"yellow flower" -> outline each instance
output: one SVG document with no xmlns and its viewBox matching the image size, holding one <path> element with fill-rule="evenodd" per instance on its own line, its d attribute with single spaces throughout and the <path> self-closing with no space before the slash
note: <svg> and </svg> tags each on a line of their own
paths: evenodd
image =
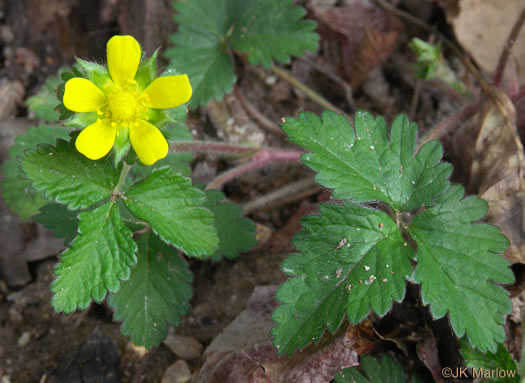
<svg viewBox="0 0 525 383">
<path fill-rule="evenodd" d="M 187 75 L 158 77 L 142 90 L 135 80 L 141 57 L 141 50 L 137 41 L 131 36 L 114 36 L 107 42 L 107 64 L 110 78 L 101 89 L 85 78 L 72 78 L 66 82 L 63 100 L 65 108 L 78 113 L 97 112 L 99 117 L 96 122 L 83 129 L 77 138 L 75 143 L 77 150 L 94 161 L 105 156 L 113 147 L 117 135 L 122 134 L 129 135 L 130 142 L 138 157 L 144 164 L 151 165 L 168 154 L 168 143 L 157 127 L 147 121 L 149 109 L 167 109 L 176 107 L 185 103 L 190 99 L 192 91 Z"/>
</svg>

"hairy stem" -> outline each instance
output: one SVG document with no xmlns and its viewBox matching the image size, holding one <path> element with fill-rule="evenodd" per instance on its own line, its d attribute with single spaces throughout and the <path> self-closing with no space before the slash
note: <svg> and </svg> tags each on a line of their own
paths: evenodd
<svg viewBox="0 0 525 383">
<path fill-rule="evenodd" d="M 212 141 L 178 141 L 170 144 L 170 150 L 180 152 L 200 152 L 205 153 L 210 152 L 228 154 L 248 154 L 253 153 L 260 149 L 259 147 L 251 145 L 235 144 Z"/>
<path fill-rule="evenodd" d="M 275 161 L 298 162 L 301 156 L 305 152 L 294 150 L 283 150 L 266 148 L 262 148 L 253 155 L 249 162 L 233 168 L 223 173 L 213 180 L 207 185 L 207 189 L 219 189 L 226 183 L 248 172 L 259 168 L 268 163 Z"/>
</svg>

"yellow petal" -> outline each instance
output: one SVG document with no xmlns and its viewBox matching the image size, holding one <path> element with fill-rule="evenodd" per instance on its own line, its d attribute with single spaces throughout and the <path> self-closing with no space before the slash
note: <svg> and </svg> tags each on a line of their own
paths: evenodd
<svg viewBox="0 0 525 383">
<path fill-rule="evenodd" d="M 140 119 L 136 124 L 130 125 L 129 130 L 129 135 L 131 143 L 139 159 L 146 165 L 151 165 L 160 159 L 164 158 L 168 152 L 168 143 L 158 128 L 148 122 Z"/>
<path fill-rule="evenodd" d="M 110 75 L 114 83 L 121 86 L 127 85 L 130 81 L 134 79 L 136 73 L 141 59 L 141 51 L 139 43 L 131 36 L 114 36 L 107 42 L 107 62 Z"/>
<path fill-rule="evenodd" d="M 93 161 L 105 156 L 112 148 L 116 137 L 116 127 L 111 126 L 108 120 L 98 120 L 98 121 L 88 126 L 80 133 L 75 142 L 77 150 Z"/>
<path fill-rule="evenodd" d="M 175 76 L 165 76 L 156 78 L 143 92 L 148 95 L 150 99 L 150 107 L 154 109 L 167 109 L 176 107 L 187 102 L 191 97 L 192 93 L 192 89 L 187 75 L 179 75 Z"/>
<path fill-rule="evenodd" d="M 63 100 L 64 106 L 68 109 L 74 112 L 93 112 L 105 105 L 106 99 L 102 91 L 94 84 L 90 81 L 84 78 L 72 78 L 66 82 Z"/>
</svg>

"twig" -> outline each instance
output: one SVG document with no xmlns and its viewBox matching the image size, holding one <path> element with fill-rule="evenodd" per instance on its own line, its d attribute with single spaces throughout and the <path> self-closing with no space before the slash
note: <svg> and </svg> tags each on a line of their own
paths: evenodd
<svg viewBox="0 0 525 383">
<path fill-rule="evenodd" d="M 298 162 L 301 156 L 305 152 L 292 150 L 283 150 L 262 148 L 253 156 L 249 162 L 233 168 L 223 173 L 210 182 L 205 189 L 220 189 L 223 185 L 231 180 L 240 176 L 250 171 L 261 167 L 268 163 L 275 161 L 281 161 Z"/>
<path fill-rule="evenodd" d="M 354 111 L 357 110 L 353 96 L 352 88 L 343 78 L 319 65 L 314 61 L 309 59 L 303 58 L 301 61 L 314 68 L 333 81 L 340 85 L 343 90 L 345 94 L 345 98 L 348 106 Z"/>
<path fill-rule="evenodd" d="M 242 92 L 238 86 L 234 86 L 234 93 L 237 98 L 241 104 L 248 114 L 258 122 L 260 126 L 270 132 L 275 134 L 284 135 L 284 133 L 277 124 L 273 122 L 264 115 L 251 103 L 245 98 Z"/>
<path fill-rule="evenodd" d="M 340 114 L 343 114 L 348 117 L 346 113 L 331 103 L 322 96 L 290 74 L 289 72 L 283 69 L 276 66 L 272 66 L 272 71 L 279 77 L 301 91 L 309 98 L 316 103 L 322 107 L 333 111 Z"/>
<path fill-rule="evenodd" d="M 152 348 L 151 350 L 144 355 L 141 359 L 139 364 L 137 368 L 135 369 L 134 374 L 132 381 L 132 383 L 139 383 L 142 381 L 142 377 L 146 366 L 153 353 L 155 352 L 156 348 Z"/>
<path fill-rule="evenodd" d="M 242 207 L 244 214 L 248 214 L 254 211 L 271 207 L 281 206 L 294 201 L 301 199 L 319 192 L 325 188 L 317 185 L 313 178 L 307 178 L 302 180 L 289 184 L 272 192 L 268 193 L 246 203 Z"/>
<path fill-rule="evenodd" d="M 493 78 L 493 85 L 497 87 L 500 85 L 506 65 L 513 47 L 520 31 L 522 27 L 525 22 L 525 8 L 523 8 L 510 33 L 507 39 L 502 52 L 500 56 L 495 74 Z"/>
</svg>

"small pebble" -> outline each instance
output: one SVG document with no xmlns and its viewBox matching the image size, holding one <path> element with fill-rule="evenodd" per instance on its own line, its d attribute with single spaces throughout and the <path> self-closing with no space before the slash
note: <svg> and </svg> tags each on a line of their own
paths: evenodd
<svg viewBox="0 0 525 383">
<path fill-rule="evenodd" d="M 161 383 L 184 383 L 189 381 L 192 377 L 191 372 L 187 364 L 184 360 L 178 360 L 166 370 L 162 378 Z"/>
<path fill-rule="evenodd" d="M 164 342 L 171 350 L 174 353 L 180 358 L 186 360 L 193 360 L 198 359 L 201 355 L 203 350 L 203 346 L 194 338 L 190 336 L 176 335 L 169 334 Z"/>
</svg>

